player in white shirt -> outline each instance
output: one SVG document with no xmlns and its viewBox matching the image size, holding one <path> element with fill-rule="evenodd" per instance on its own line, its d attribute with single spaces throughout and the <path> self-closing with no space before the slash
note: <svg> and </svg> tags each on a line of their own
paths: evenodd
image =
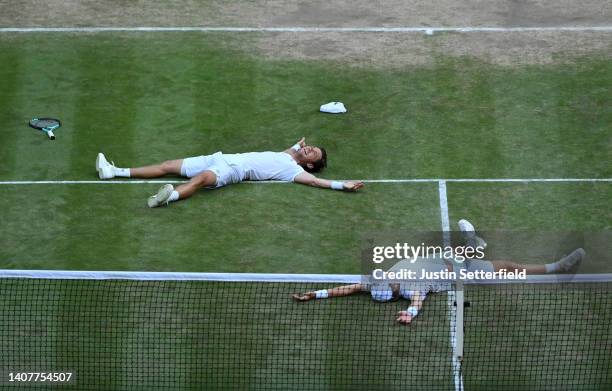
<svg viewBox="0 0 612 391">
<path fill-rule="evenodd" d="M 175 188 L 170 184 L 163 185 L 157 193 L 149 198 L 147 203 L 150 208 L 166 205 L 171 202 L 188 198 L 201 188 L 216 188 L 247 180 L 270 180 L 299 183 L 316 187 L 348 191 L 355 191 L 364 186 L 362 182 L 347 182 L 331 181 L 315 177 L 312 173 L 321 171 L 327 165 L 327 154 L 324 148 L 306 145 L 304 137 L 297 144 L 282 152 L 256 152 L 233 154 L 218 153 L 167 161 L 153 165 L 135 168 L 119 168 L 108 162 L 103 154 L 99 153 L 96 160 L 96 168 L 100 179 L 109 179 L 117 177 L 154 178 L 170 175 L 178 175 L 190 178 L 189 182 Z"/>
<path fill-rule="evenodd" d="M 424 301 L 429 293 L 444 291 L 451 289 L 448 281 L 434 281 L 430 280 L 402 281 L 398 283 L 393 283 L 388 280 L 380 280 L 373 283 L 358 283 L 291 295 L 295 301 L 306 301 L 345 296 L 363 292 L 369 292 L 373 300 L 379 302 L 393 301 L 402 298 L 410 301 L 410 306 L 405 310 L 398 312 L 396 321 L 403 324 L 410 324 L 422 309 Z M 507 261 L 468 260 L 461 266 L 469 272 L 483 271 L 490 272 L 501 270 L 516 271 L 524 271 L 529 275 L 553 274 L 570 272 L 576 268 L 582 261 L 586 254 L 582 248 L 578 248 L 555 262 L 544 264 L 523 264 Z M 402 260 L 389 269 L 389 271 L 398 271 L 404 269 L 439 271 L 447 270 L 451 272 L 456 264 L 435 258 L 420 258 L 413 262 Z M 486 248 L 486 242 L 476 235 L 474 227 L 469 221 L 462 219 L 458 224 L 466 242 L 466 247 L 476 245 Z"/>
</svg>

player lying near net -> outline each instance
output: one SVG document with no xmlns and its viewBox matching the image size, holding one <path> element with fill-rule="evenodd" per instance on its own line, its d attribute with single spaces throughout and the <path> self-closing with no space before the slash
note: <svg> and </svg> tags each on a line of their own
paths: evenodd
<svg viewBox="0 0 612 391">
<path fill-rule="evenodd" d="M 219 153 L 166 161 L 153 165 L 135 168 L 119 168 L 108 162 L 104 154 L 99 153 L 96 160 L 96 169 L 100 179 L 109 179 L 117 177 L 148 178 L 156 178 L 168 175 L 176 175 L 190 178 L 189 182 L 175 188 L 170 184 L 163 185 L 157 193 L 148 199 L 148 206 L 152 208 L 166 205 L 171 202 L 189 198 L 200 188 L 217 188 L 247 180 L 257 181 L 268 180 L 298 183 L 320 188 L 330 188 L 336 190 L 355 191 L 364 186 L 362 182 L 332 181 L 315 177 L 312 173 L 320 172 L 327 164 L 327 154 L 324 148 L 306 145 L 304 137 L 293 146 L 282 152 L 257 152 L 230 154 Z"/>
<path fill-rule="evenodd" d="M 295 301 L 306 301 L 346 296 L 363 292 L 369 292 L 373 300 L 379 302 L 393 301 L 402 298 L 410 301 L 410 305 L 406 310 L 398 312 L 396 321 L 403 324 L 410 324 L 422 309 L 423 303 L 429 293 L 434 293 L 450 289 L 448 282 L 442 283 L 428 281 L 392 283 L 381 281 L 373 284 L 367 283 L 360 283 L 291 295 Z M 529 275 L 553 274 L 569 272 L 580 264 L 585 255 L 585 250 L 579 248 L 555 262 L 543 265 L 537 264 L 523 264 L 507 261 L 466 260 L 463 267 L 469 272 L 483 271 L 492 272 L 503 270 L 516 272 L 524 270 Z M 473 225 L 468 220 L 460 220 L 458 225 L 466 241 L 466 245 L 486 247 L 486 242 L 476 235 Z M 425 269 L 429 272 L 439 272 L 444 270 L 453 271 L 453 264 L 441 258 L 417 259 L 416 265 L 419 260 L 423 261 L 419 267 Z M 414 264 L 408 261 L 401 261 L 389 270 L 395 271 Z M 414 287 L 419 284 L 418 290 Z"/>
</svg>

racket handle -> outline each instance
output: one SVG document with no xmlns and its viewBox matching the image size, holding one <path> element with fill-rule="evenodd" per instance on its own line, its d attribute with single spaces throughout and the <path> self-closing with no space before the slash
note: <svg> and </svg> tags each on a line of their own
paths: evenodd
<svg viewBox="0 0 612 391">
<path fill-rule="evenodd" d="M 53 132 L 51 131 L 47 131 L 47 136 L 48 134 L 49 139 L 54 140 L 55 138 L 55 136 Z"/>
</svg>

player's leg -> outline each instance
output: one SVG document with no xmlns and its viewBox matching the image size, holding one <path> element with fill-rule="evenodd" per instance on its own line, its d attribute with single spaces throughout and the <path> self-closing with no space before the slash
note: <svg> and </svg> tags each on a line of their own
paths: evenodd
<svg viewBox="0 0 612 391">
<path fill-rule="evenodd" d="M 181 168 L 183 163 L 183 159 L 177 159 L 175 160 L 170 160 L 157 164 L 142 167 L 132 168 L 128 168 L 127 176 L 138 178 L 154 178 L 161 177 L 167 175 L 174 175 L 181 176 Z"/>
<path fill-rule="evenodd" d="M 527 274 L 550 274 L 567 272 L 580 264 L 586 254 L 582 248 L 578 248 L 566 256 L 563 257 L 555 262 L 543 265 L 535 264 L 521 264 L 509 261 L 492 261 L 493 266 L 496 271 L 503 269 L 510 271 L 520 271 L 525 270 Z"/>
<path fill-rule="evenodd" d="M 167 203 L 189 198 L 198 190 L 205 187 L 214 187 L 217 183 L 217 176 L 213 171 L 207 170 L 191 178 L 187 183 L 179 185 L 175 190 L 172 185 L 168 184 L 161 187 L 157 193 L 149 198 L 147 203 L 149 207 L 153 208 L 169 204 Z"/>
<path fill-rule="evenodd" d="M 157 164 L 142 167 L 132 168 L 124 168 L 116 167 L 114 163 L 110 163 L 102 153 L 98 153 L 96 160 L 96 169 L 99 175 L 100 179 L 110 179 L 116 177 L 152 178 L 155 178 L 171 174 L 174 175 L 181 175 L 181 168 L 183 163 L 183 159 L 174 160 L 170 160 Z"/>
<path fill-rule="evenodd" d="M 194 194 L 198 190 L 202 188 L 211 187 L 215 187 L 217 183 L 217 176 L 212 170 L 207 170 L 191 178 L 187 183 L 179 185 L 176 189 L 177 194 L 178 192 L 179 199 L 184 199 L 188 198 Z"/>
<path fill-rule="evenodd" d="M 545 265 L 537 264 L 521 264 L 511 261 L 497 260 L 495 261 L 491 261 L 494 271 L 505 270 L 509 272 L 521 272 L 525 270 L 527 274 L 545 274 L 546 272 Z"/>
</svg>

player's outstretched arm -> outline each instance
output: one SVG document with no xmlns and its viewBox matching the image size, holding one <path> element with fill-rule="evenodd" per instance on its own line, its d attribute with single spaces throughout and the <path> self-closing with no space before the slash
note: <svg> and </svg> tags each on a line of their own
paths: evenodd
<svg viewBox="0 0 612 391">
<path fill-rule="evenodd" d="M 295 177 L 294 181 L 297 183 L 320 188 L 328 188 L 336 190 L 351 191 L 356 191 L 364 186 L 363 182 L 355 182 L 347 181 L 343 182 L 339 181 L 332 181 L 316 177 L 308 172 L 303 172 Z"/>
<path fill-rule="evenodd" d="M 317 291 L 313 291 L 299 294 L 292 295 L 293 299 L 297 301 L 307 301 L 315 299 L 319 299 L 335 297 L 345 296 L 360 292 L 362 291 L 362 286 L 358 283 L 356 284 L 346 285 Z"/>
<path fill-rule="evenodd" d="M 418 312 L 422 309 L 423 303 L 426 297 L 426 293 L 415 291 L 411 298 L 411 304 L 407 310 L 398 312 L 398 317 L 396 321 L 403 324 L 410 324 L 415 317 L 417 316 Z"/>
<path fill-rule="evenodd" d="M 283 152 L 291 154 L 292 151 L 297 151 L 301 148 L 305 147 L 306 145 L 305 141 L 305 137 L 302 137 L 298 142 Z"/>
</svg>

